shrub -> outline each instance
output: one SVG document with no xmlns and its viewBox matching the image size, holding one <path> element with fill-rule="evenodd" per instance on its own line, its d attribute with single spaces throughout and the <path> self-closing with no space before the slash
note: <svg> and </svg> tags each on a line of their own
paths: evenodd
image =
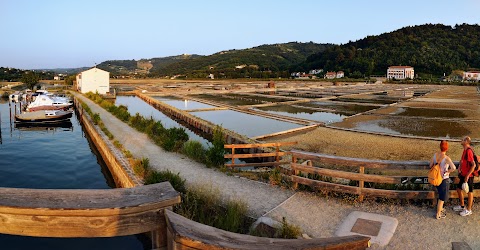
<svg viewBox="0 0 480 250">
<path fill-rule="evenodd" d="M 179 128 L 173 127 L 168 129 L 167 129 L 162 139 L 162 147 L 167 151 L 176 151 L 180 150 L 185 142 L 188 141 L 188 136 L 186 133 L 184 128 Z"/>
<path fill-rule="evenodd" d="M 301 231 L 299 227 L 288 223 L 287 222 L 285 217 L 282 217 L 282 223 L 281 228 L 278 229 L 277 234 L 277 238 L 294 239 L 301 235 Z"/>
<path fill-rule="evenodd" d="M 200 142 L 192 140 L 188 140 L 183 146 L 182 152 L 187 156 L 192 159 L 198 162 L 205 162 L 205 156 L 206 150 Z"/>
<path fill-rule="evenodd" d="M 93 122 L 95 125 L 99 125 L 98 124 L 100 120 L 100 116 L 99 113 L 94 113 L 92 117 Z"/>
<path fill-rule="evenodd" d="M 186 191 L 185 183 L 185 179 L 181 178 L 178 172 L 176 175 L 169 170 L 164 170 L 166 171 L 150 171 L 146 177 L 145 179 L 145 183 L 146 185 L 151 184 L 158 183 L 166 181 L 170 182 L 170 183 L 175 190 L 181 193 L 185 193 Z"/>
<path fill-rule="evenodd" d="M 150 169 L 149 160 L 148 158 L 143 158 L 140 160 L 135 160 L 133 167 L 134 173 L 138 176 L 142 178 L 145 178 L 147 175 Z"/>
<path fill-rule="evenodd" d="M 206 158 L 207 156 L 206 162 L 208 166 L 218 167 L 223 166 L 226 161 L 224 157 L 226 150 L 225 152 L 224 145 L 224 136 L 223 132 L 222 127 L 217 125 L 215 129 L 214 128 L 212 147 L 208 148 L 206 152 Z"/>
</svg>

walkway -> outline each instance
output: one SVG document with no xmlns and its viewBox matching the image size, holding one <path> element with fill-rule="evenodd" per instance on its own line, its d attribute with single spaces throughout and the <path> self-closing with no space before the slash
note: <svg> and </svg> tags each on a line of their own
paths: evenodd
<svg viewBox="0 0 480 250">
<path fill-rule="evenodd" d="M 94 113 L 99 113 L 102 120 L 107 128 L 122 145 L 133 154 L 134 158 L 149 158 L 151 166 L 158 170 L 169 170 L 175 173 L 179 173 L 184 178 L 189 186 L 198 185 L 206 187 L 210 187 L 217 191 L 224 197 L 239 199 L 245 201 L 252 216 L 258 217 L 273 209 L 295 193 L 294 192 L 276 187 L 263 183 L 243 178 L 236 178 L 225 174 L 212 168 L 206 168 L 204 165 L 189 159 L 185 156 L 177 153 L 167 152 L 152 142 L 146 134 L 139 132 L 125 123 L 121 121 L 92 101 L 82 95 L 76 94 L 74 95 L 88 105 Z"/>
<path fill-rule="evenodd" d="M 385 248 L 374 244 L 371 249 L 451 249 L 451 242 L 465 241 L 474 249 L 480 249 L 480 239 L 478 235 L 480 216 L 480 208 L 474 204 L 473 215 L 466 217 L 462 217 L 451 211 L 451 203 L 447 208 L 447 218 L 442 220 L 434 220 L 434 210 L 425 206 L 403 205 L 398 205 L 387 202 L 383 203 L 371 202 L 355 203 L 351 201 L 300 192 L 296 193 L 266 184 L 242 178 L 227 175 L 214 169 L 207 168 L 203 165 L 193 161 L 182 155 L 164 151 L 153 143 L 146 135 L 137 131 L 121 121 L 88 99 L 77 94 L 76 96 L 89 105 L 93 112 L 99 113 L 105 125 L 118 141 L 137 158 L 148 157 L 153 167 L 159 170 L 169 169 L 174 172 L 179 172 L 182 177 L 186 179 L 188 185 L 208 185 L 217 190 L 224 197 L 239 198 L 247 203 L 251 215 L 258 217 L 265 214 L 279 221 L 284 217 L 290 222 L 301 227 L 305 233 L 315 238 L 335 236 L 336 230 L 348 215 L 353 211 L 360 211 L 394 217 L 398 220 L 398 226 L 389 244 Z"/>
</svg>

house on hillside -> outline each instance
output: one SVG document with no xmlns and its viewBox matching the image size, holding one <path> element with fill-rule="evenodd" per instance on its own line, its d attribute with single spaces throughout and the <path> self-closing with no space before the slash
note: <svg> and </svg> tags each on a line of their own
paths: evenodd
<svg viewBox="0 0 480 250">
<path fill-rule="evenodd" d="M 336 78 L 343 78 L 344 76 L 344 72 L 342 71 L 338 71 L 336 74 Z"/>
<path fill-rule="evenodd" d="M 465 81 L 480 81 L 480 71 L 465 71 L 467 72 L 463 72 L 462 80 Z"/>
<path fill-rule="evenodd" d="M 395 79 L 400 80 L 409 79 L 413 79 L 414 77 L 414 68 L 410 66 L 389 66 L 387 70 L 387 79 Z"/>
<path fill-rule="evenodd" d="M 109 91 L 109 77 L 110 73 L 95 67 L 88 70 L 84 71 L 80 73 L 76 76 L 76 88 L 78 92 L 85 93 L 90 92 L 102 94 L 107 94 Z"/>
<path fill-rule="evenodd" d="M 327 72 L 324 77 L 326 79 L 335 79 L 337 74 L 335 73 L 337 72 Z"/>
</svg>

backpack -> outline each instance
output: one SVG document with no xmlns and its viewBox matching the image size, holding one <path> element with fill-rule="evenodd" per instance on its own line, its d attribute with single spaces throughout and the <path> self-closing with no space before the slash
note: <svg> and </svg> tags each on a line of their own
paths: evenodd
<svg viewBox="0 0 480 250">
<path fill-rule="evenodd" d="M 438 186 L 442 183 L 443 179 L 441 172 L 440 162 L 436 158 L 437 156 L 435 155 L 435 160 L 436 162 L 434 166 L 429 170 L 428 175 L 428 182 L 434 186 Z M 442 159 L 443 161 L 443 158 Z"/>
<path fill-rule="evenodd" d="M 480 157 L 477 155 L 475 153 L 471 147 L 470 147 L 466 150 L 469 150 L 469 148 L 472 152 L 475 164 L 475 168 L 472 174 L 474 176 L 479 176 L 479 172 L 480 168 L 479 163 Z M 464 160 L 466 160 L 467 162 L 468 157 L 468 153 L 465 153 Z"/>
</svg>

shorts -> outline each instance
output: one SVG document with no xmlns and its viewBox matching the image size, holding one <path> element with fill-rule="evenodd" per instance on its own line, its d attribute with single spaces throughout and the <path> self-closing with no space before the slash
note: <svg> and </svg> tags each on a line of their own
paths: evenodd
<svg viewBox="0 0 480 250">
<path fill-rule="evenodd" d="M 468 179 L 467 183 L 469 188 L 469 193 L 472 193 L 473 191 L 473 176 L 469 178 Z M 459 174 L 458 177 L 460 181 L 459 182 L 457 186 L 457 189 L 462 189 L 462 184 L 464 183 L 465 179 L 465 177 Z"/>
<path fill-rule="evenodd" d="M 445 202 L 448 198 L 449 188 L 450 184 L 450 180 L 448 177 L 447 179 L 443 179 L 442 183 L 438 186 L 436 187 L 438 192 L 438 199 L 443 201 Z"/>
</svg>

